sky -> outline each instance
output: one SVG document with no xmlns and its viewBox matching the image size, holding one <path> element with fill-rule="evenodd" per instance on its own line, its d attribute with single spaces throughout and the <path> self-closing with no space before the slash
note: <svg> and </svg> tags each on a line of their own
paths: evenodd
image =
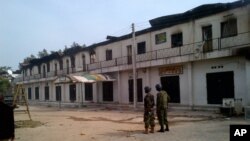
<svg viewBox="0 0 250 141">
<path fill-rule="evenodd" d="M 38 52 L 44 49 L 48 51 L 57 51 L 61 48 L 63 50 L 65 46 L 71 46 L 73 42 L 75 42 L 81 45 L 89 45 L 105 41 L 107 35 L 116 36 L 120 36 L 126 34 L 131 33 L 131 24 L 135 22 L 135 29 L 136 31 L 150 27 L 148 20 L 163 16 L 184 12 L 203 4 L 214 3 L 223 3 L 232 2 L 236 0 L 190 0 L 186 1 L 176 0 L 99 0 L 0 0 L 0 66 L 10 66 L 14 70 L 18 69 L 19 63 L 32 54 L 37 56 Z"/>
</svg>

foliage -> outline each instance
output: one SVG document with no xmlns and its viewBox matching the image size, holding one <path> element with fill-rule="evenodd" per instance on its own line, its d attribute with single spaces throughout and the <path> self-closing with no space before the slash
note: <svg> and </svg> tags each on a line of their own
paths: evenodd
<svg viewBox="0 0 250 141">
<path fill-rule="evenodd" d="M 23 62 L 24 63 L 29 63 L 29 61 L 36 58 L 32 53 L 30 56 L 25 58 Z"/>
<path fill-rule="evenodd" d="M 0 93 L 3 94 L 7 92 L 7 91 L 11 86 L 10 81 L 7 79 L 0 76 Z"/>
<path fill-rule="evenodd" d="M 9 70 L 11 70 L 11 67 L 5 66 L 0 66 L 0 74 L 7 72 Z"/>
<path fill-rule="evenodd" d="M 44 50 L 38 52 L 38 57 L 41 58 L 49 55 L 49 54 L 46 49 L 42 49 Z"/>
</svg>

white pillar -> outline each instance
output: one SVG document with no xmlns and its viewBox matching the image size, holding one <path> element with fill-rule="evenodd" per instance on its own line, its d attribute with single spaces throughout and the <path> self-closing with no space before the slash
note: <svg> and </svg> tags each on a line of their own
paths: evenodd
<svg viewBox="0 0 250 141">
<path fill-rule="evenodd" d="M 188 88 L 189 100 L 189 104 L 192 109 L 193 109 L 194 105 L 194 101 L 193 86 L 193 66 L 191 65 L 193 65 L 191 61 L 190 64 L 189 62 L 187 66 L 188 80 Z"/>
</svg>

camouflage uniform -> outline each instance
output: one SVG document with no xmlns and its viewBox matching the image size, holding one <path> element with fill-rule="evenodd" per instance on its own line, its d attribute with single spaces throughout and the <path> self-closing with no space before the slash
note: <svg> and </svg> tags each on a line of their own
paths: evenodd
<svg viewBox="0 0 250 141">
<path fill-rule="evenodd" d="M 154 121 L 155 119 L 154 112 L 153 108 L 155 104 L 154 101 L 154 97 L 151 93 L 147 93 L 147 94 L 144 98 L 144 118 L 145 128 L 148 128 L 150 124 L 151 128 L 153 128 L 155 125 L 155 121 Z"/>
<path fill-rule="evenodd" d="M 168 102 L 170 98 L 169 97 L 166 91 L 161 90 L 157 95 L 157 115 L 159 122 L 160 126 L 163 127 L 164 127 L 165 124 L 166 126 L 166 130 L 168 130 L 168 125 L 167 114 Z"/>
</svg>

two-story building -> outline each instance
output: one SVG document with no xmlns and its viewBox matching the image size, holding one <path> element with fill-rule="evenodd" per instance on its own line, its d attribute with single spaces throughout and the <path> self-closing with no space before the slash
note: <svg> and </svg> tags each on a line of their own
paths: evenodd
<svg viewBox="0 0 250 141">
<path fill-rule="evenodd" d="M 133 105 L 133 78 L 132 51 L 135 47 L 136 57 L 135 59 L 137 86 L 137 102 L 143 104 L 143 98 L 145 94 L 143 90 L 144 86 L 151 86 L 153 95 L 156 95 L 155 85 L 160 83 L 170 96 L 172 105 L 194 107 L 217 107 L 221 105 L 223 98 L 233 98 L 242 99 L 243 105 L 250 105 L 250 0 L 246 0 L 229 3 L 219 3 L 202 5 L 183 13 L 164 16 L 150 20 L 151 27 L 135 33 L 135 46 L 133 46 L 133 42 L 132 33 L 118 37 L 108 36 L 107 40 L 84 48 L 78 47 L 71 48 L 61 53 L 57 52 L 39 59 L 34 59 L 27 64 L 22 66 L 22 77 L 16 79 L 17 83 L 24 84 L 28 98 L 31 103 L 49 104 L 55 104 L 59 101 L 63 104 L 77 105 L 100 104 L 106 104 Z"/>
</svg>

